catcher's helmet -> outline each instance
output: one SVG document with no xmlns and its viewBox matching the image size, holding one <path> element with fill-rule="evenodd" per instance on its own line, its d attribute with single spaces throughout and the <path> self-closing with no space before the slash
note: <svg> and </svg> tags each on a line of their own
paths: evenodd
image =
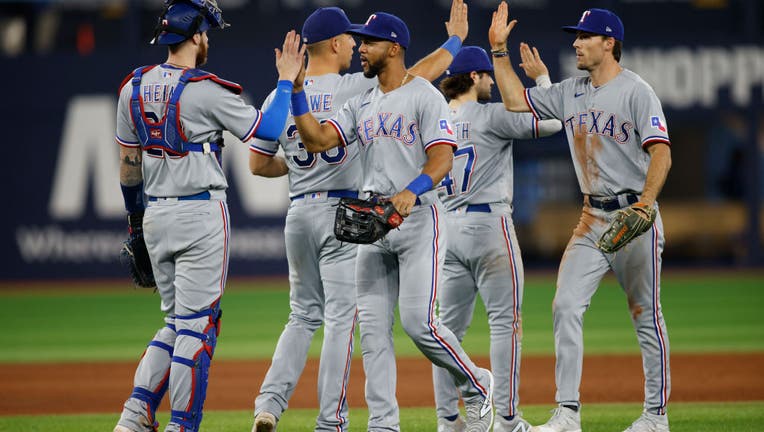
<svg viewBox="0 0 764 432">
<path fill-rule="evenodd" d="M 229 26 L 222 18 L 222 11 L 218 6 L 216 0 L 167 0 L 163 11 L 159 18 L 151 44 L 160 45 L 172 45 L 182 42 L 197 33 L 204 32 L 211 28 L 218 28 L 222 29 Z"/>
</svg>

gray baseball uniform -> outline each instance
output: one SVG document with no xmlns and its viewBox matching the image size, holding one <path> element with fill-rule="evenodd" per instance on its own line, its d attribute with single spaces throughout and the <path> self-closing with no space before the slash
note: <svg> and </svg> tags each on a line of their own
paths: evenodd
<svg viewBox="0 0 764 432">
<path fill-rule="evenodd" d="M 286 219 L 285 234 L 289 270 L 291 311 L 288 322 L 278 341 L 271 364 L 255 402 L 255 414 L 264 411 L 280 418 L 303 370 L 314 332 L 324 323 L 324 334 L 318 378 L 318 397 L 320 408 L 315 430 L 337 431 L 346 430 L 349 424 L 346 394 L 353 347 L 353 336 L 356 318 L 355 281 L 356 245 L 337 241 L 333 229 L 337 201 L 344 196 L 357 196 L 360 187 L 361 169 L 357 144 L 337 148 L 318 154 L 305 152 L 291 115 L 287 120 L 287 126 L 277 141 L 253 140 L 249 150 L 273 157 L 281 145 L 289 170 L 289 185 L 291 202 Z M 304 87 L 312 113 L 320 121 L 336 113 L 347 100 L 373 87 L 377 82 L 356 73 L 347 75 L 331 74 L 306 77 Z M 264 103 L 264 108 L 270 104 L 272 93 Z"/>
<path fill-rule="evenodd" d="M 462 340 L 472 319 L 476 296 L 479 292 L 486 308 L 491 332 L 491 363 L 495 381 L 494 399 L 497 415 L 512 416 L 517 412 L 520 368 L 521 334 L 520 330 L 524 275 L 521 257 L 511 215 L 513 179 L 512 160 L 513 138 L 524 139 L 538 137 L 538 120 L 530 113 L 519 114 L 507 112 L 502 103 L 481 104 L 476 102 L 468 102 L 459 106 L 452 114 L 459 149 L 455 152 L 453 170 L 441 183 L 441 190 L 445 195 L 447 229 L 449 237 L 442 288 L 439 293 L 439 314 L 443 324 Z M 433 378 L 437 413 L 438 417 L 447 417 L 458 414 L 458 395 L 451 377 L 443 368 L 433 367 Z"/>
<path fill-rule="evenodd" d="M 399 416 L 396 398 L 396 368 L 392 337 L 394 310 L 397 303 L 403 328 L 419 349 L 435 364 L 449 370 L 466 400 L 473 401 L 486 398 L 489 376 L 470 360 L 451 331 L 440 323 L 434 308 L 441 283 L 446 240 L 444 209 L 434 189 L 419 196 L 419 202 L 401 226 L 376 243 L 359 246 L 356 269 L 357 298 L 364 366 L 367 378 L 366 399 L 369 410 L 369 430 L 399 430 Z M 440 93 L 428 81 L 415 77 L 410 83 L 384 94 L 378 86 L 348 101 L 334 118 L 327 121 L 336 129 L 343 146 L 357 139 L 363 163 L 363 191 L 371 196 L 390 197 L 402 190 L 419 174 L 427 159 L 426 149 L 436 145 L 455 145 L 448 106 Z"/>
<path fill-rule="evenodd" d="M 651 87 L 633 72 L 624 69 L 618 76 L 598 88 L 593 87 L 589 77 L 570 78 L 548 89 L 534 88 L 525 90 L 526 100 L 533 114 L 539 118 L 557 118 L 563 122 L 577 176 L 584 198 L 583 213 L 563 256 L 560 266 L 553 309 L 556 356 L 557 402 L 578 404 L 583 355 L 583 316 L 604 274 L 612 268 L 626 294 L 642 355 L 645 378 L 645 409 L 655 414 L 664 414 L 670 391 L 669 342 L 660 302 L 660 272 L 664 238 L 662 221 L 659 214 L 651 230 L 633 241 L 622 250 L 613 254 L 604 254 L 594 245 L 619 208 L 637 201 L 645 182 L 650 158 L 645 148 L 654 143 L 669 144 L 665 119 L 660 102 Z"/>
<path fill-rule="evenodd" d="M 154 422 L 153 414 L 169 385 L 171 398 L 172 418 L 168 428 L 183 426 L 189 430 L 195 429 L 201 419 L 201 409 L 205 396 L 209 364 L 214 352 L 219 324 L 220 302 L 226 282 L 229 252 L 230 224 L 225 191 L 227 183 L 215 152 L 192 151 L 182 156 L 174 155 L 161 148 L 143 148 L 142 170 L 148 203 L 143 222 L 144 235 L 167 325 L 158 331 L 146 350 L 136 371 L 133 393 L 125 404 L 120 424 L 129 425 L 132 430 L 143 431 Z M 177 104 L 182 107 L 178 118 L 179 130 L 192 142 L 207 143 L 220 141 L 223 130 L 228 130 L 245 142 L 254 136 L 262 121 L 261 112 L 245 103 L 238 94 L 240 86 L 207 74 L 203 80 L 188 81 Z M 138 81 L 121 89 L 118 105 L 116 139 L 121 146 L 143 147 L 135 124 L 145 125 L 131 115 L 131 98 L 134 86 L 138 87 L 143 118 L 154 121 L 164 118 L 169 99 L 177 89 L 183 71 L 166 63 L 145 71 Z M 152 129 L 152 134 L 166 132 L 171 129 Z M 152 407 L 146 412 L 145 403 Z"/>
</svg>

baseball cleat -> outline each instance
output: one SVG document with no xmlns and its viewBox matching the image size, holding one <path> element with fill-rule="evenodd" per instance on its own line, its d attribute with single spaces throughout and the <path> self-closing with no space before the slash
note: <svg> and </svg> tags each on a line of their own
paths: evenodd
<svg viewBox="0 0 764 432">
<path fill-rule="evenodd" d="M 264 411 L 257 414 L 255 418 L 255 423 L 253 427 L 252 432 L 272 432 L 276 430 L 276 425 L 277 421 L 274 415 L 270 413 Z"/>
<path fill-rule="evenodd" d="M 631 426 L 623 432 L 669 432 L 669 427 L 667 415 L 657 415 L 645 411 L 640 417 L 633 422 Z"/>
<path fill-rule="evenodd" d="M 445 418 L 438 418 L 437 432 L 464 432 L 466 428 L 466 424 L 464 420 L 460 415 L 455 420 L 451 421 Z"/>
<path fill-rule="evenodd" d="M 500 416 L 496 416 L 494 423 L 493 432 L 529 432 L 531 429 L 531 425 L 524 419 L 517 414 L 512 420 L 507 420 Z"/>
<path fill-rule="evenodd" d="M 129 429 L 123 426 L 119 425 L 118 425 L 114 428 L 113 432 L 134 432 Z"/>
<path fill-rule="evenodd" d="M 494 418 L 493 403 L 494 380 L 491 372 L 486 369 L 480 369 L 489 377 L 488 384 L 486 388 L 487 393 L 485 398 L 477 398 L 470 402 L 465 402 L 465 409 L 467 417 L 467 432 L 489 432 L 493 423 Z"/>
<path fill-rule="evenodd" d="M 533 427 L 529 430 L 532 432 L 581 432 L 580 417 L 580 412 L 565 407 L 560 406 L 553 411 L 553 415 L 545 424 Z"/>
</svg>

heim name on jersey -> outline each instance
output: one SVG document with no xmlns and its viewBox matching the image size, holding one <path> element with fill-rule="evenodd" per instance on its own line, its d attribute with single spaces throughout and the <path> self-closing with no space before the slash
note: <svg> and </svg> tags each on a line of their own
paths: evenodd
<svg viewBox="0 0 764 432">
<path fill-rule="evenodd" d="M 618 121 L 615 114 L 604 115 L 604 111 L 591 110 L 571 115 L 563 121 L 566 128 L 569 128 L 572 135 L 576 135 L 576 132 L 581 133 L 593 134 L 610 137 L 619 143 L 626 143 L 631 136 L 631 132 L 634 128 L 633 123 L 629 121 L 621 122 Z"/>
</svg>

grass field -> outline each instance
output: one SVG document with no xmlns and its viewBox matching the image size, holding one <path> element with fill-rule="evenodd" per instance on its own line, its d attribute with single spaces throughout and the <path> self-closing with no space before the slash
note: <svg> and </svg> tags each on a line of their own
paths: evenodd
<svg viewBox="0 0 764 432">
<path fill-rule="evenodd" d="M 149 291 L 115 287 L 57 288 L 52 283 L 50 288 L 34 289 L 5 285 L 0 294 L 4 307 L 3 318 L 9 331 L 0 332 L 0 362 L 30 363 L 34 362 L 135 360 L 162 321 L 158 309 L 158 296 Z M 687 274 L 663 275 L 662 303 L 674 353 L 723 352 L 762 352 L 764 346 L 764 275 L 744 274 L 703 272 L 696 276 Z M 269 359 L 288 314 L 288 292 L 284 282 L 230 282 L 223 302 L 224 324 L 215 359 Z M 624 295 L 613 279 L 607 279 L 595 296 L 585 318 L 586 353 L 638 353 Z M 671 404 L 672 431 L 764 431 L 764 402 L 734 403 Z M 551 354 L 553 350 L 551 316 L 551 301 L 554 294 L 554 275 L 528 276 L 523 307 L 524 354 Z M 0 417 L 0 431 L 47 432 L 110 431 L 117 417 L 117 413 L 108 415 Z M 584 407 L 584 431 L 621 431 L 641 411 L 638 405 L 591 405 Z M 225 432 L 246 431 L 251 427 L 251 412 L 205 412 L 204 430 Z M 483 308 L 479 307 L 464 344 L 467 351 L 474 355 L 488 355 L 488 330 Z M 435 420 L 432 409 L 402 409 L 402 429 L 406 431 L 435 430 Z M 315 410 L 290 410 L 280 424 L 280 431 L 312 430 Z M 400 356 L 421 356 L 397 325 L 395 349 Z M 549 406 L 525 406 L 525 415 L 533 422 L 543 422 L 548 415 Z M 364 431 L 366 412 L 353 409 L 351 431 Z M 310 351 L 314 357 L 318 354 L 319 345 L 316 341 Z M 166 415 L 159 420 L 166 424 Z"/>
</svg>

